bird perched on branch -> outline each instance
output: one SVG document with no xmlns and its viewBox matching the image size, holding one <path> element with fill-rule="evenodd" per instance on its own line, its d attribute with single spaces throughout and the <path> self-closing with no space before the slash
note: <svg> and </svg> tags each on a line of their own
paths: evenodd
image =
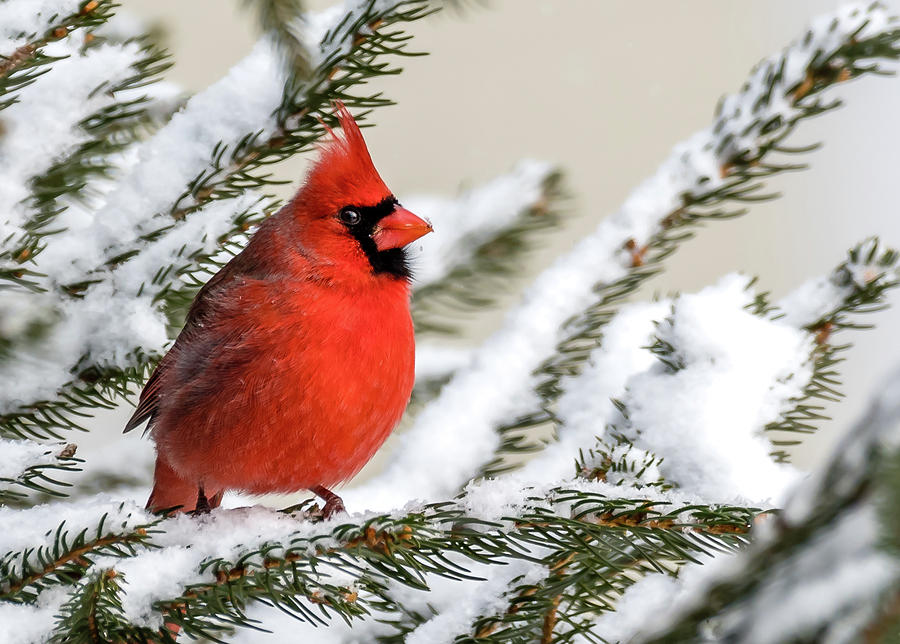
<svg viewBox="0 0 900 644">
<path fill-rule="evenodd" d="M 356 122 L 343 105 L 336 106 L 343 137 L 328 129 L 329 139 L 299 192 L 279 212 L 263 222 L 248 244 L 200 290 L 188 313 L 184 329 L 147 382 L 136 411 L 125 427 L 126 433 L 147 421 L 157 452 L 153 489 L 146 507 L 151 510 L 204 511 L 218 506 L 226 489 L 258 494 L 310 490 L 323 499 L 325 517 L 343 509 L 343 502 L 329 488 L 356 475 L 396 426 L 409 400 L 414 380 L 414 339 L 409 307 L 409 267 L 404 247 L 432 230 L 430 224 L 403 208 L 378 175 Z"/>
</svg>

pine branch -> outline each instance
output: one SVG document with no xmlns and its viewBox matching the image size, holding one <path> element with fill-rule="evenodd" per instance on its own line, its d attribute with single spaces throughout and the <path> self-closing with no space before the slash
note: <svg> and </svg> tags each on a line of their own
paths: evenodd
<svg viewBox="0 0 900 644">
<path fill-rule="evenodd" d="M 441 504 L 426 507 L 422 513 L 397 519 L 378 517 L 359 526 L 343 525 L 329 535 L 342 545 L 322 547 L 316 544 L 329 539 L 295 540 L 287 551 L 274 544 L 244 555 L 237 561 L 206 562 L 202 568 L 214 572 L 216 583 L 189 587 L 182 597 L 155 605 L 187 633 L 208 637 L 225 627 L 248 624 L 245 608 L 250 602 L 265 599 L 301 620 L 326 624 L 329 617 L 359 618 L 370 612 L 368 594 L 380 598 L 380 610 L 386 609 L 383 585 L 396 580 L 424 591 L 428 574 L 454 579 L 467 579 L 467 569 L 446 559 L 448 552 L 458 552 L 473 561 L 499 563 L 520 556 L 530 559 L 528 552 L 537 547 L 553 547 L 556 560 L 578 551 L 565 580 L 530 593 L 532 603 L 547 593 L 556 593 L 589 575 L 594 584 L 611 575 L 611 585 L 628 584 L 628 572 L 655 568 L 653 559 L 694 560 L 693 552 L 707 552 L 712 542 L 695 534 L 707 531 L 723 546 L 742 543 L 719 526 L 738 525 L 743 532 L 752 513 L 740 508 L 723 523 L 706 524 L 678 519 L 696 508 L 681 508 L 667 512 L 651 502 L 612 502 L 600 497 L 573 491 L 557 500 L 558 504 L 576 503 L 575 518 L 559 517 L 551 511 L 526 512 L 517 517 L 513 532 L 498 531 L 496 526 Z M 327 584 L 329 569 L 357 571 L 352 586 Z M 622 552 L 635 537 L 644 543 L 639 559 Z M 581 543 L 586 539 L 595 543 L 593 553 L 584 553 Z M 587 601 L 582 588 L 571 601 Z M 528 621 L 543 620 L 543 615 L 530 615 Z M 491 641 L 510 641 L 501 635 Z"/>
<path fill-rule="evenodd" d="M 753 485 L 734 487 L 740 474 L 723 478 L 708 468 L 707 462 L 735 473 L 752 463 L 759 479 L 776 480 L 785 473 L 771 466 L 757 441 L 743 442 L 764 429 L 812 433 L 821 409 L 812 400 L 838 398 L 834 354 L 847 348 L 831 346 L 825 328 L 865 328 L 851 321 L 853 315 L 883 308 L 887 290 L 900 284 L 897 278 L 898 252 L 880 248 L 876 239 L 870 239 L 849 250 L 849 258 L 826 277 L 806 284 L 779 303 L 783 310 L 769 305 L 765 294 L 756 295 L 749 290 L 736 300 L 721 286 L 708 288 L 694 296 L 681 296 L 673 302 L 671 313 L 657 325 L 653 343 L 647 348 L 658 363 L 623 382 L 622 397 L 611 417 L 598 412 L 592 422 L 593 434 L 599 437 L 596 446 L 581 457 L 577 469 L 584 477 L 622 484 L 667 488 L 691 480 L 687 490 L 714 500 L 716 493 L 762 499 L 777 492 Z M 559 431 L 586 435 L 591 427 L 580 427 L 585 414 L 574 415 L 566 406 L 564 416 L 575 419 L 572 427 L 563 422 Z M 685 422 L 692 426 L 677 449 L 664 438 Z M 724 434 L 723 451 L 712 450 L 714 434 Z M 586 387 L 574 378 L 565 385 L 581 395 Z M 765 409 L 783 411 L 756 419 L 751 416 Z M 750 348 L 749 354 L 728 346 L 739 342 Z M 716 328 L 708 328 L 700 317 L 714 318 Z M 590 366 L 585 380 L 590 383 L 591 371 L 603 367 L 599 363 Z M 788 461 L 787 455 L 779 451 L 772 454 L 780 462 Z M 740 406 L 748 400 L 755 400 L 744 412 Z M 654 402 L 665 390 L 667 400 Z M 772 440 L 774 446 L 790 443 Z M 730 405 L 729 412 L 717 405 Z"/>
<path fill-rule="evenodd" d="M 155 523 L 146 523 L 122 530 L 108 524 L 108 514 L 104 514 L 94 530 L 83 529 L 72 536 L 65 522 L 59 524 L 53 533 L 51 544 L 28 547 L 21 551 L 7 552 L 0 557 L 0 601 L 19 603 L 30 603 L 37 599 L 39 593 L 51 586 L 71 584 L 81 578 L 94 560 L 100 557 L 126 557 L 135 555 L 139 548 L 151 546 L 151 539 Z"/>
<path fill-rule="evenodd" d="M 310 52 L 304 41 L 300 23 L 304 14 L 302 0 L 245 0 L 246 5 L 256 5 L 259 22 L 263 30 L 269 32 L 284 56 L 293 84 L 301 83 L 311 75 L 312 71 Z M 286 93 L 291 93 L 300 89 L 294 86 Z"/>
<path fill-rule="evenodd" d="M 896 448 L 900 416 L 895 393 L 898 381 L 895 373 L 861 421 L 845 437 L 834 452 L 828 466 L 793 495 L 783 513 L 770 521 L 764 534 L 726 570 L 709 577 L 694 601 L 676 603 L 677 608 L 669 612 L 665 621 L 640 640 L 653 642 L 684 641 L 695 638 L 700 629 L 714 629 L 718 637 L 737 642 L 753 641 L 758 635 L 757 625 L 766 624 L 770 641 L 818 642 L 840 629 L 842 638 L 856 639 L 870 623 L 875 634 L 882 619 L 890 620 L 890 614 L 878 612 L 887 600 L 886 610 L 900 585 L 895 562 L 882 549 L 884 542 L 877 525 L 882 519 L 877 510 L 884 494 L 895 495 L 896 489 L 881 486 L 891 481 L 889 473 L 897 457 Z M 826 586 L 831 589 L 827 611 L 807 611 L 802 620 L 796 619 L 795 600 L 809 596 L 809 589 Z M 863 572 L 853 584 L 835 584 L 827 577 L 833 572 L 847 569 Z"/>
<path fill-rule="evenodd" d="M 129 75 L 92 89 L 91 94 L 102 94 L 112 99 L 73 126 L 85 138 L 70 150 L 56 149 L 53 163 L 40 175 L 28 178 L 30 194 L 23 203 L 28 213 L 20 228 L 21 234 L 9 237 L 0 244 L 0 280 L 8 280 L 14 284 L 38 290 L 42 288 L 35 278 L 41 271 L 39 255 L 48 240 L 44 237 L 61 232 L 52 227 L 57 218 L 73 201 L 88 202 L 95 198 L 91 193 L 97 189 L 91 184 L 98 179 L 110 179 L 121 159 L 116 157 L 152 128 L 152 120 L 148 112 L 150 101 L 146 95 L 136 95 L 136 90 L 144 85 L 156 82 L 160 74 L 171 65 L 166 53 L 146 43 L 138 42 L 139 48 Z"/>
<path fill-rule="evenodd" d="M 54 477 L 64 472 L 80 471 L 78 465 L 84 461 L 73 457 L 77 448 L 74 444 L 60 445 L 43 445 L 27 441 L 7 441 L 0 439 L 0 451 L 3 455 L 3 467 L 0 471 L 0 505 L 9 505 L 25 498 L 28 492 L 38 492 L 56 496 L 66 496 L 56 487 L 67 487 L 71 485 Z"/>
<path fill-rule="evenodd" d="M 122 586 L 121 577 L 112 569 L 101 570 L 78 582 L 75 590 L 61 607 L 57 616 L 57 627 L 48 641 L 57 644 L 70 644 L 74 642 L 104 643 L 109 642 L 135 642 L 161 644 L 173 644 L 176 640 L 165 631 L 159 631 L 145 627 L 128 625 L 123 615 L 123 609 L 120 598 Z"/>
<path fill-rule="evenodd" d="M 400 69 L 382 60 L 394 56 L 414 56 L 406 48 L 410 37 L 394 26 L 424 18 L 438 10 L 430 0 L 393 0 L 388 3 L 379 3 L 374 0 L 360 0 L 322 36 L 315 58 L 318 63 L 309 78 L 300 82 L 294 94 L 286 93 L 274 116 L 274 122 L 258 123 L 259 130 L 241 133 L 233 141 L 222 141 L 212 150 L 209 158 L 169 206 L 167 212 L 149 213 L 145 220 L 138 222 L 138 232 L 143 236 L 153 236 L 156 231 L 188 216 L 212 200 L 230 198 L 274 183 L 266 171 L 268 166 L 311 149 L 325 133 L 324 124 L 338 127 L 331 107 L 334 100 L 341 100 L 351 109 L 367 110 L 356 118 L 362 120 L 370 109 L 392 104 L 390 100 L 378 94 L 355 93 L 373 78 L 400 73 Z M 110 240 L 112 246 L 105 249 L 108 259 L 105 266 L 92 267 L 83 277 L 89 279 L 90 271 L 113 267 L 140 249 L 127 240 Z M 291 87 L 296 78 L 284 78 L 285 87 Z"/>
<path fill-rule="evenodd" d="M 483 468 L 482 475 L 492 475 L 504 470 L 505 456 L 540 449 L 524 436 L 533 428 L 552 421 L 552 409 L 561 394 L 561 379 L 578 374 L 593 349 L 601 343 L 604 330 L 621 301 L 662 270 L 663 261 L 694 235 L 696 227 L 708 221 L 728 219 L 746 214 L 748 204 L 778 196 L 766 194 L 764 180 L 786 172 L 804 169 L 806 165 L 780 162 L 772 157 L 809 153 L 817 147 L 791 148 L 786 144 L 796 127 L 806 120 L 840 107 L 841 100 L 826 101 L 823 94 L 836 85 L 867 74 L 884 75 L 883 63 L 898 60 L 900 33 L 877 2 L 864 9 L 855 8 L 850 16 L 836 15 L 827 29 L 809 29 L 804 39 L 756 67 L 741 92 L 721 100 L 713 126 L 681 144 L 653 178 L 631 196 L 616 217 L 634 216 L 648 199 L 655 205 L 665 202 L 667 197 L 649 196 L 654 189 L 666 196 L 672 191 L 672 176 L 682 181 L 677 194 L 671 194 L 677 205 L 667 212 L 653 213 L 653 232 L 649 236 L 628 238 L 618 250 L 629 269 L 621 278 L 594 284 L 595 299 L 568 322 L 553 355 L 535 370 L 538 383 L 535 389 L 541 409 L 521 414 L 515 421 L 497 427 L 502 441 L 493 460 Z M 790 57 L 793 66 L 800 57 L 808 59 L 805 75 L 795 79 L 789 75 L 787 62 Z M 838 44 L 814 45 L 818 39 L 833 36 L 848 17 L 849 25 Z"/>
<path fill-rule="evenodd" d="M 828 418 L 823 413 L 825 403 L 839 401 L 842 397 L 837 366 L 843 361 L 842 354 L 853 346 L 849 343 L 837 345 L 833 342 L 834 334 L 844 330 L 865 330 L 873 327 L 854 321 L 858 315 L 882 310 L 888 306 L 886 299 L 887 291 L 900 285 L 898 274 L 899 255 L 893 248 L 883 248 L 877 238 L 871 238 L 860 243 L 848 252 L 848 259 L 827 276 L 807 283 L 777 303 L 772 316 L 805 329 L 814 340 L 813 367 L 812 376 L 802 395 L 779 420 L 768 425 L 765 430 L 805 433 L 815 432 L 817 422 Z M 773 444 L 780 446 L 794 445 L 798 441 L 773 439 Z M 788 457 L 782 450 L 774 454 L 783 461 Z"/>
<path fill-rule="evenodd" d="M 6 95 L 29 84 L 42 72 L 41 67 L 53 62 L 53 58 L 45 56 L 41 51 L 46 44 L 66 38 L 73 30 L 94 28 L 104 23 L 110 16 L 116 5 L 112 0 L 86 0 L 80 3 L 78 12 L 65 16 L 52 15 L 41 33 L 20 34 L 26 42 L 17 46 L 14 51 L 0 53 L 0 110 L 15 102 L 15 97 L 9 99 Z M 35 11 L 36 7 L 30 6 L 29 11 Z"/>
<path fill-rule="evenodd" d="M 429 505 L 412 512 L 356 518 L 338 524 L 300 522 L 259 509 L 252 517 L 230 511 L 215 512 L 208 520 L 184 517 L 108 530 L 103 519 L 90 540 L 86 529 L 70 540 L 64 523 L 56 528 L 51 544 L 8 554 L 2 561 L 3 588 L 0 601 L 35 602 L 41 590 L 61 584 L 69 585 L 55 633 L 78 639 L 92 623 L 150 639 L 146 608 L 129 600 L 129 588 L 140 588 L 140 601 L 153 601 L 152 612 L 191 635 L 221 641 L 223 633 L 237 626 L 255 627 L 246 610 L 254 603 L 265 602 L 309 623 L 327 624 L 334 616 L 351 622 L 394 613 L 402 608 L 391 595 L 390 586 L 399 583 L 424 592 L 435 582 L 479 585 L 482 575 L 492 575 L 516 561 L 545 572 L 546 579 L 522 591 L 530 602 L 547 606 L 556 596 L 560 623 L 572 618 L 569 613 L 610 608 L 604 597 L 586 593 L 588 587 L 618 589 L 631 585 L 635 573 L 669 567 L 711 552 L 738 547 L 756 511 L 743 508 L 713 508 L 685 504 L 677 498 L 624 498 L 607 496 L 611 488 L 600 485 L 526 491 L 524 504 L 501 514 L 472 511 L 488 500 L 513 489 L 498 482 L 495 489 L 483 487 L 456 501 Z M 524 608 L 498 620 L 496 642 L 505 628 L 540 628 L 546 614 Z M 170 583 L 184 579 L 184 591 L 179 596 L 159 599 L 143 576 L 151 569 Z M 277 530 L 261 530 L 258 543 L 247 540 L 246 521 L 279 526 Z M 180 556 L 170 565 L 152 546 L 177 548 Z M 316 519 L 305 507 L 291 510 L 295 518 Z M 196 570 L 183 557 L 195 551 Z M 204 556 L 204 552 L 232 552 L 228 555 Z M 153 566 L 141 560 L 152 556 Z M 515 604 L 526 600 L 509 597 Z"/>
</svg>

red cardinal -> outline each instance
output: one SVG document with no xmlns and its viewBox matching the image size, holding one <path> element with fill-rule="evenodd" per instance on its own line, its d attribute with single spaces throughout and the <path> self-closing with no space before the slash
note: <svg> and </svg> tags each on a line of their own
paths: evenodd
<svg viewBox="0 0 900 644">
<path fill-rule="evenodd" d="M 344 510 L 342 500 L 328 489 L 358 473 L 401 419 L 414 383 L 414 337 L 409 308 L 409 270 L 404 247 L 432 230 L 430 225 L 401 206 L 378 175 L 357 124 L 343 105 L 337 104 L 343 139 L 334 134 L 294 199 L 261 225 L 247 246 L 201 289 L 190 309 L 184 328 L 147 383 L 126 432 L 148 420 L 157 453 L 153 489 L 147 504 L 149 510 L 203 511 L 219 506 L 224 490 L 239 490 L 255 494 L 311 490 L 325 501 L 324 515 Z"/>
</svg>

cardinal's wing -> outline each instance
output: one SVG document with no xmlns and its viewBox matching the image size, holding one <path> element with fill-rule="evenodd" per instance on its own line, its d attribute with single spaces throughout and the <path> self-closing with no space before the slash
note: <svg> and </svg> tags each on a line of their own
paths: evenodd
<svg viewBox="0 0 900 644">
<path fill-rule="evenodd" d="M 141 394 L 137 408 L 122 432 L 128 432 L 148 421 L 147 430 L 149 430 L 160 404 L 163 395 L 164 373 L 173 366 L 175 355 L 180 344 L 189 342 L 188 338 L 195 334 L 198 329 L 203 327 L 203 322 L 215 305 L 216 299 L 221 297 L 222 293 L 253 270 L 253 266 L 240 253 L 228 263 L 201 288 L 187 314 L 184 327 L 170 350 L 161 361 L 148 380 Z M 214 345 L 209 350 L 215 350 Z"/>
</svg>

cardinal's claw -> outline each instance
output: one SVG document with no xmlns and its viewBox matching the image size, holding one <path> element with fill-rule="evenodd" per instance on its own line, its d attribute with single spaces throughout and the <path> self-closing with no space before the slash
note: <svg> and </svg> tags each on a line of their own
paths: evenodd
<svg viewBox="0 0 900 644">
<path fill-rule="evenodd" d="M 323 519 L 328 519 L 338 513 L 346 513 L 345 507 L 341 498 L 333 492 L 322 486 L 317 486 L 309 489 L 326 502 L 321 510 Z"/>
</svg>

